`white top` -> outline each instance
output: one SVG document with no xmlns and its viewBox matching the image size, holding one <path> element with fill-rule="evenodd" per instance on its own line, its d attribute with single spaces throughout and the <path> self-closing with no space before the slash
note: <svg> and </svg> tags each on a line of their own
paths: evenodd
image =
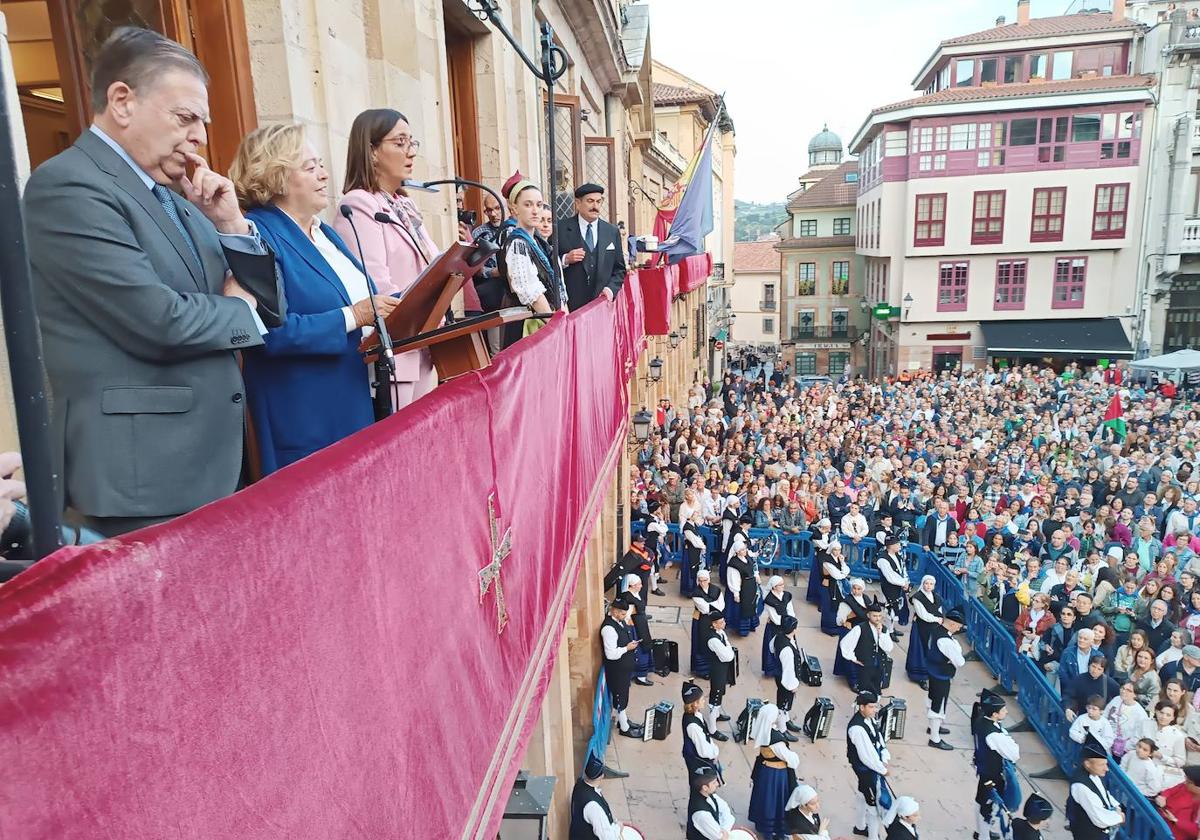
<svg viewBox="0 0 1200 840">
<path fill-rule="evenodd" d="M 1162 771 L 1164 789 L 1184 782 L 1184 776 L 1181 768 L 1187 763 L 1187 757 L 1184 732 L 1178 725 L 1172 724 L 1160 730 L 1155 720 L 1149 719 L 1143 732 L 1143 737 L 1152 738 L 1159 750 L 1161 757 L 1154 759 Z"/>
<path fill-rule="evenodd" d="M 836 623 L 841 626 L 850 616 L 852 612 L 850 601 L 855 601 L 861 606 L 865 607 L 864 599 L 857 599 L 851 594 L 847 599 L 841 602 L 838 607 L 836 615 Z"/>
<path fill-rule="evenodd" d="M 877 558 L 877 566 L 881 574 L 890 584 L 903 587 L 909 585 L 909 580 L 903 570 L 905 565 L 903 555 L 898 554 L 893 556 L 886 553 Z"/>
<path fill-rule="evenodd" d="M 777 626 L 781 624 L 783 615 L 778 612 L 772 605 L 768 604 L 765 607 L 766 616 L 768 621 Z M 786 607 L 786 614 L 792 617 L 796 617 L 794 607 L 794 598 L 788 601 Z"/>
<path fill-rule="evenodd" d="M 1135 749 L 1131 748 L 1121 759 L 1120 765 L 1122 769 L 1141 793 L 1148 797 L 1154 797 L 1164 789 L 1162 770 L 1152 759 L 1143 759 L 1137 756 Z"/>
<path fill-rule="evenodd" d="M 704 550 L 706 546 L 704 539 L 697 534 L 695 531 L 684 529 L 683 534 L 684 538 L 692 547 Z"/>
<path fill-rule="evenodd" d="M 863 725 L 855 725 L 848 728 L 848 736 L 856 751 L 860 763 L 877 773 L 883 774 L 887 773 L 887 764 L 890 760 L 890 753 L 884 745 L 881 753 L 876 752 L 876 748 L 872 743 L 869 735 Z M 874 718 L 864 722 L 876 731 Z"/>
<path fill-rule="evenodd" d="M 598 840 L 621 840 L 621 824 L 610 820 L 599 803 L 593 801 L 584 806 L 582 813 L 583 819 L 592 829 Z"/>
<path fill-rule="evenodd" d="M 871 625 L 860 623 L 851 629 L 842 639 L 840 643 L 840 649 L 843 657 L 848 660 L 854 662 L 860 666 L 864 664 L 855 659 L 855 648 L 859 640 L 863 627 L 870 627 L 876 636 L 877 643 L 883 653 L 889 653 L 893 650 L 894 644 L 890 636 L 882 631 L 876 631 Z"/>
<path fill-rule="evenodd" d="M 712 610 L 719 612 L 723 611 L 725 606 L 724 593 L 722 592 L 715 601 L 710 602 L 701 595 L 698 595 L 692 598 L 696 610 L 702 614 L 706 614 Z"/>
<path fill-rule="evenodd" d="M 1110 722 L 1115 736 L 1120 735 L 1133 741 L 1142 736 L 1149 718 L 1145 708 L 1135 700 L 1132 704 L 1125 705 L 1119 696 L 1110 700 L 1105 709 L 1104 716 Z M 1133 748 L 1131 743 L 1129 748 L 1132 753 Z"/>
<path fill-rule="evenodd" d="M 349 300 L 354 303 L 369 297 L 369 287 L 365 276 L 353 263 L 323 232 L 319 219 L 314 218 L 310 232 L 310 236 L 315 247 L 337 276 L 343 287 Z M 352 306 L 342 307 L 347 334 L 358 328 Z"/>
<path fill-rule="evenodd" d="M 669 530 L 669 526 L 663 521 L 657 519 L 653 519 L 646 525 L 646 530 L 654 532 L 660 535 L 660 537 L 665 537 Z"/>
<path fill-rule="evenodd" d="M 842 533 L 851 538 L 862 538 L 867 536 L 869 529 L 866 518 L 861 514 L 848 514 L 843 517 L 840 523 Z"/>
<path fill-rule="evenodd" d="M 735 568 L 731 566 L 727 566 L 726 572 L 727 584 L 727 590 L 735 603 L 740 603 L 741 573 Z"/>
<path fill-rule="evenodd" d="M 942 624 L 942 617 L 929 611 L 922 599 L 913 597 L 912 602 L 913 611 L 918 619 L 933 624 Z"/>
<path fill-rule="evenodd" d="M 1060 576 L 1052 567 L 1046 574 L 1039 589 L 1040 592 L 1048 594 L 1054 586 L 1065 583 L 1065 574 Z"/>
<path fill-rule="evenodd" d="M 850 573 L 850 568 L 843 560 L 839 563 L 835 563 L 831 561 L 823 561 L 822 568 L 829 577 L 839 581 L 847 578 Z"/>
<path fill-rule="evenodd" d="M 601 628 L 600 635 L 606 659 L 613 661 L 621 659 L 627 651 L 624 647 L 617 647 L 617 634 L 615 628 L 609 625 L 605 625 Z"/>
<path fill-rule="evenodd" d="M 716 744 L 710 739 L 702 726 L 696 722 L 691 722 L 685 730 L 685 736 L 691 740 L 697 752 L 703 758 L 713 760 L 719 758 L 719 750 Z"/>
<path fill-rule="evenodd" d="M 1088 785 L 1078 782 L 1070 785 L 1070 794 L 1081 807 L 1094 825 L 1100 828 L 1105 829 L 1119 825 L 1123 820 L 1123 816 L 1119 808 L 1117 801 L 1107 794 L 1102 798 Z M 1103 780 L 1093 775 L 1089 777 L 1098 785 L 1101 790 L 1105 790 Z"/>
<path fill-rule="evenodd" d="M 796 691 L 800 684 L 796 671 L 796 665 L 794 653 L 790 645 L 785 645 L 778 651 L 778 657 L 781 668 L 781 683 L 787 691 Z"/>
<path fill-rule="evenodd" d="M 507 249 L 504 256 L 510 289 L 522 305 L 529 306 L 547 291 L 538 275 L 535 263 L 536 258 L 531 252 L 529 244 L 522 239 L 516 238 L 511 247 Z"/>
<path fill-rule="evenodd" d="M 727 663 L 733 661 L 735 653 L 731 645 L 729 645 L 727 637 L 723 631 L 714 631 L 714 635 L 708 640 L 708 648 L 715 653 L 720 661 Z"/>
<path fill-rule="evenodd" d="M 778 759 L 783 761 L 793 770 L 798 770 L 800 761 L 799 756 L 788 747 L 786 743 L 774 743 L 768 748 L 773 752 Z"/>
<path fill-rule="evenodd" d="M 990 733 L 985 740 L 987 746 L 998 753 L 1005 759 L 1012 762 L 1019 762 L 1020 754 L 1019 746 L 1008 733 L 1002 730 Z"/>
<path fill-rule="evenodd" d="M 1109 720 L 1103 714 L 1099 719 L 1093 720 L 1087 713 L 1076 716 L 1069 729 L 1069 737 L 1074 741 L 1081 744 L 1085 742 L 1086 734 L 1090 732 L 1107 750 L 1111 750 L 1115 737 L 1115 732 Z"/>
<path fill-rule="evenodd" d="M 943 655 L 957 668 L 961 668 L 965 666 L 965 659 L 960 645 L 958 641 L 948 636 L 944 636 L 938 640 L 937 646 Z"/>
<path fill-rule="evenodd" d="M 720 797 L 714 794 L 708 798 L 711 804 L 715 805 L 717 812 L 717 817 L 715 821 L 710 811 L 698 811 L 690 817 L 692 824 L 701 835 L 710 840 L 722 840 L 734 826 L 734 817 L 728 804 Z"/>
</svg>

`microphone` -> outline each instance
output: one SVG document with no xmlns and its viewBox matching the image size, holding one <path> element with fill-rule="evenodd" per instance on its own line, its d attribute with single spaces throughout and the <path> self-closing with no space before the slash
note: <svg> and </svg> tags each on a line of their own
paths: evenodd
<svg viewBox="0 0 1200 840">
<path fill-rule="evenodd" d="M 339 206 L 339 212 L 348 222 L 354 235 L 362 269 L 368 285 L 369 298 L 374 319 L 374 325 L 380 344 L 380 352 L 376 359 L 376 384 L 375 403 L 377 419 L 390 415 L 394 410 L 391 383 L 395 368 L 392 340 L 374 299 L 378 290 L 366 267 L 365 258 L 358 232 L 353 220 L 353 208 L 344 204 Z"/>
</svg>

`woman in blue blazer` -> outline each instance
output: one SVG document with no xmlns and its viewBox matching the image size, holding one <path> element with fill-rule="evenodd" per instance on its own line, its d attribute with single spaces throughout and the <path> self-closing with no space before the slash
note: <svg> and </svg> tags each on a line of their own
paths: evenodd
<svg viewBox="0 0 1200 840">
<path fill-rule="evenodd" d="M 358 351 L 363 327 L 373 322 L 369 284 L 358 262 L 335 231 L 317 217 L 329 205 L 328 174 L 298 125 L 262 127 L 244 138 L 230 172 L 246 214 L 275 255 L 288 304 L 285 324 L 264 333 L 265 346 L 244 352 L 244 376 L 249 407 L 260 452 L 262 473 L 266 475 L 370 425 L 374 420 L 368 369 Z M 396 298 L 376 296 L 377 305 L 384 316 L 397 304 Z"/>
</svg>

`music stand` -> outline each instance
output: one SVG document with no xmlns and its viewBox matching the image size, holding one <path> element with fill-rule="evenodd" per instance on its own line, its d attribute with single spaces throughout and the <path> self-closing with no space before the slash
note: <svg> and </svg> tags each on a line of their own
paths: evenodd
<svg viewBox="0 0 1200 840">
<path fill-rule="evenodd" d="M 466 281 L 479 273 L 495 247 L 488 243 L 469 243 L 459 241 L 450 246 L 423 271 L 385 320 L 395 353 L 429 348 L 440 382 L 473 370 L 481 369 L 490 364 L 491 356 L 483 333 L 488 329 L 532 317 L 531 311 L 523 307 L 504 309 L 441 326 L 441 322 L 453 299 Z M 362 340 L 359 349 L 368 363 L 379 349 L 379 338 L 373 333 Z"/>
</svg>

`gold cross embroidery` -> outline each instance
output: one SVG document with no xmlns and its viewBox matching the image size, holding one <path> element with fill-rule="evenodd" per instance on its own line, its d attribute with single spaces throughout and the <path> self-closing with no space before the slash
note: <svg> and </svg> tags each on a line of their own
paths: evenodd
<svg viewBox="0 0 1200 840">
<path fill-rule="evenodd" d="M 491 557 L 489 564 L 479 571 L 480 604 L 494 582 L 497 613 L 497 634 L 502 634 L 508 622 L 508 616 L 501 578 L 502 562 L 511 552 L 511 529 L 506 529 L 502 538 L 499 532 L 499 525 L 495 510 L 495 495 L 493 492 L 488 499 Z"/>
</svg>

